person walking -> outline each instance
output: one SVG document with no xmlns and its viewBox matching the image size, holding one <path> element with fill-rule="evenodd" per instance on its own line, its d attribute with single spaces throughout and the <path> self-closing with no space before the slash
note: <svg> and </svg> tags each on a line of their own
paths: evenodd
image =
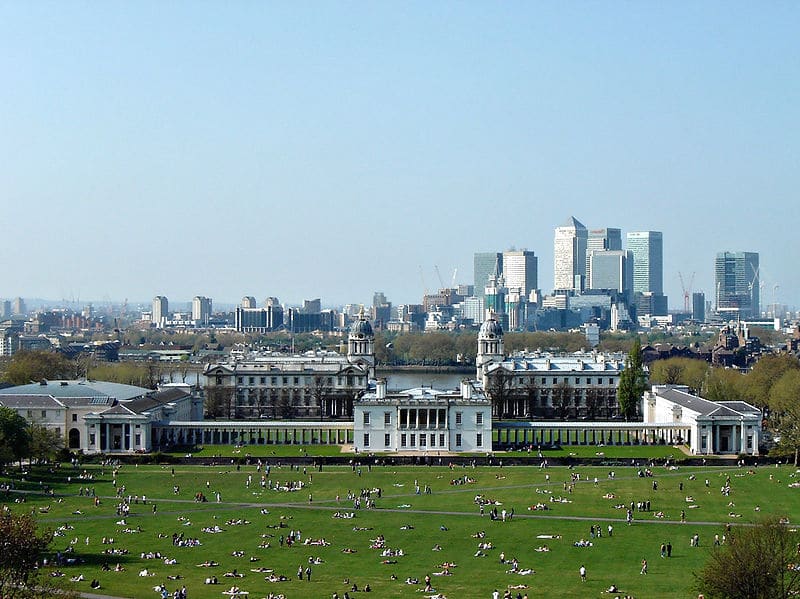
<svg viewBox="0 0 800 599">
<path fill-rule="evenodd" d="M 580 565 L 579 572 L 581 579 L 582 582 L 586 582 L 586 569 L 584 565 Z"/>
<path fill-rule="evenodd" d="M 647 561 L 646 559 L 642 559 L 641 566 L 640 574 L 645 575 L 647 574 L 647 570 L 648 566 Z"/>
</svg>

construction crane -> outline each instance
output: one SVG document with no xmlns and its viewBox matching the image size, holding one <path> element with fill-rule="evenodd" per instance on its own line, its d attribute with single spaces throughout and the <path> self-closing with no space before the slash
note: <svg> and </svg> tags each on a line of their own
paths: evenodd
<svg viewBox="0 0 800 599">
<path fill-rule="evenodd" d="M 452 277 L 451 284 L 451 288 L 456 288 L 456 284 L 458 269 L 457 266 L 454 270 Z"/>
<path fill-rule="evenodd" d="M 441 275 L 440 272 L 438 265 L 434 265 L 435 272 L 440 283 L 441 288 L 444 289 L 445 285 Z"/>
<path fill-rule="evenodd" d="M 685 285 L 683 276 L 681 272 L 677 272 L 679 277 L 683 293 L 684 299 L 684 312 L 690 312 L 690 298 L 692 290 L 692 287 L 695 275 L 693 271 L 690 277 L 688 286 Z"/>
</svg>

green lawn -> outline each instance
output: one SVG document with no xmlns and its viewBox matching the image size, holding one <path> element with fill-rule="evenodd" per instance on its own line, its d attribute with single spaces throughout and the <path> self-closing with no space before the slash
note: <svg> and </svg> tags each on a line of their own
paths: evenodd
<svg viewBox="0 0 800 599">
<path fill-rule="evenodd" d="M 725 524 L 745 524 L 764 514 L 774 514 L 800 520 L 800 489 L 787 486 L 798 479 L 790 467 L 743 469 L 709 465 L 705 468 L 653 469 L 654 477 L 639 477 L 636 467 L 613 467 L 615 479 L 609 478 L 611 467 L 540 468 L 536 467 L 362 467 L 360 474 L 349 467 L 324 467 L 322 471 L 272 467 L 269 479 L 272 483 L 303 482 L 299 491 L 263 490 L 256 467 L 180 466 L 124 466 L 120 468 L 115 482 L 140 498 L 123 525 L 117 515 L 111 467 L 86 466 L 93 480 L 76 478 L 83 471 L 66 466 L 53 473 L 35 470 L 16 480 L 17 487 L 39 492 L 41 481 L 52 486 L 63 502 L 31 493 L 25 503 L 8 502 L 13 510 L 33 510 L 46 528 L 70 527 L 54 540 L 53 549 L 66 549 L 75 538 L 74 554 L 82 563 L 62 568 L 67 578 L 82 573 L 86 580 L 73 586 L 86 592 L 93 577 L 100 579 L 102 592 L 122 597 L 155 598 L 154 585 L 165 582 L 170 590 L 185 583 L 192 599 L 220 598 L 234 582 L 254 598 L 281 591 L 287 597 L 329 598 L 335 590 L 341 595 L 351 584 L 370 585 L 378 598 L 421 597 L 422 585 L 405 585 L 405 579 L 441 571 L 442 562 L 456 563 L 451 576 L 432 576 L 434 587 L 449 598 L 489 598 L 493 589 L 526 584 L 529 597 L 610 597 L 601 592 L 612 584 L 638 598 L 692 598 L 692 573 L 702 566 L 715 534 L 725 535 Z M 515 510 L 514 518 L 501 523 L 480 515 L 474 499 L 479 494 L 498 502 L 497 510 Z M 346 494 L 379 487 L 383 492 L 374 509 L 354 509 Z M 326 539 L 331 545 L 280 546 L 279 538 L 299 528 L 303 538 Z M 633 526 L 625 525 L 625 510 L 613 506 L 650 500 L 652 512 L 636 512 Z M 403 556 L 383 557 L 369 542 L 383 534 L 388 548 L 403 550 Z M 528 576 L 507 573 L 511 566 L 500 562 L 500 553 L 519 559 L 519 568 L 536 570 Z M 256 567 L 269 568 L 292 579 L 286 582 L 266 583 L 264 575 L 249 571 Z M 323 563 L 312 565 L 312 582 L 296 580 L 297 568 L 307 566 L 309 557 L 319 557 Z M 173 547 L 172 533 L 199 538 L 200 547 Z M 156 551 L 179 562 L 175 565 L 140 558 L 144 551 Z M 81 486 L 94 489 L 102 503 L 96 508 L 90 498 L 77 495 Z M 668 540 L 673 546 L 672 558 L 661 560 L 658 547 Z M 125 572 L 101 572 L 103 561 L 124 566 Z M 106 556 L 100 552 L 111 547 L 127 549 L 127 556 Z M 479 541 L 493 543 L 484 557 L 475 557 Z M 581 476 L 571 493 L 563 488 L 573 473 Z M 730 475 L 733 493 L 727 498 L 719 491 Z M 235 569 L 246 574 L 242 579 L 223 578 L 222 573 Z M 336 510 L 356 513 L 353 519 L 331 518 Z M 415 483 L 431 486 L 431 494 L 415 494 Z M 603 538 L 590 539 L 591 525 L 604 529 Z M 582 563 L 588 570 L 588 581 L 582 584 L 577 572 Z M 200 528 L 217 525 L 225 531 L 218 534 L 203 533 Z M 638 574 L 643 557 L 650 563 L 648 576 Z M 593 547 L 576 548 L 574 540 L 591 539 Z M 218 586 L 202 584 L 213 573 L 221 580 Z M 689 538 L 699 533 L 700 548 L 689 548 Z M 209 559 L 220 566 L 206 569 L 195 565 Z M 200 491 L 210 500 L 201 504 L 192 499 Z M 250 524 L 227 525 L 228 519 L 246 519 Z M 546 512 L 526 509 L 538 503 L 548 506 Z M 153 577 L 138 577 L 144 567 L 156 573 Z M 101 544 L 102 537 L 114 537 L 114 545 Z M 466 477 L 471 481 L 457 486 L 450 482 Z M 680 523 L 680 511 L 685 510 L 687 523 Z M 538 535 L 561 535 L 553 539 L 539 539 Z M 232 551 L 244 551 L 244 557 L 233 557 Z M 484 540 L 471 536 L 485 530 Z M 534 551 L 545 544 L 550 552 Z M 605 532 L 611 523 L 613 537 Z"/>
</svg>

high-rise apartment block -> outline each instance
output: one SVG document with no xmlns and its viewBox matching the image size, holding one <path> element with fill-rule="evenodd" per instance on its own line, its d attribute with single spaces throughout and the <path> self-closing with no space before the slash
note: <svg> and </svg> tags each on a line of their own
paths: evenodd
<svg viewBox="0 0 800 599">
<path fill-rule="evenodd" d="M 588 232 L 585 226 L 571 216 L 565 224 L 555 229 L 554 252 L 554 290 L 570 290 L 579 291 L 583 290 L 586 273 L 586 252 L 588 236 Z"/>
<path fill-rule="evenodd" d="M 754 252 L 721 252 L 716 254 L 715 267 L 717 313 L 728 313 L 746 318 L 759 318 L 760 311 L 759 254 Z"/>
<path fill-rule="evenodd" d="M 627 249 L 633 253 L 633 292 L 638 293 L 651 292 L 656 295 L 663 295 L 663 241 L 661 232 L 653 231 L 641 231 L 639 232 L 628 232 L 627 237 Z"/>
<path fill-rule="evenodd" d="M 163 296 L 157 296 L 153 298 L 151 321 L 154 326 L 158 328 L 163 328 L 169 315 L 169 306 L 167 297 Z"/>
<path fill-rule="evenodd" d="M 527 298 L 530 292 L 538 288 L 538 260 L 533 251 L 523 250 L 517 251 L 507 251 L 502 254 L 502 271 L 505 281 L 505 286 L 509 289 L 518 290 L 520 297 Z"/>
<path fill-rule="evenodd" d="M 194 296 L 192 303 L 192 319 L 196 325 L 200 325 L 202 326 L 207 325 L 212 313 L 212 299 L 204 296 Z"/>
<path fill-rule="evenodd" d="M 701 292 L 696 292 L 692 294 L 692 319 L 698 322 L 705 322 L 705 294 Z"/>
<path fill-rule="evenodd" d="M 489 283 L 489 279 L 494 275 L 501 275 L 503 267 L 503 254 L 499 252 L 483 252 L 474 254 L 474 293 L 475 297 L 485 298 L 485 290 Z"/>
</svg>

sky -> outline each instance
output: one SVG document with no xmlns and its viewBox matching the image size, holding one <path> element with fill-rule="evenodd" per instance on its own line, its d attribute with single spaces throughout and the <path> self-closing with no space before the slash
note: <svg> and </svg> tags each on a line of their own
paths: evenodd
<svg viewBox="0 0 800 599">
<path fill-rule="evenodd" d="M 672 309 L 683 306 L 679 273 L 712 298 L 714 256 L 719 250 L 760 252 L 762 301 L 798 305 L 797 192 L 800 187 L 800 2 L 202 2 L 0 1 L 0 203 L 4 248 L 0 262 L 0 296 L 79 300 L 148 300 L 158 294 L 180 302 L 201 294 L 231 304 L 246 295 L 292 303 L 319 296 L 325 306 L 371 302 L 374 291 L 383 291 L 392 303 L 419 303 L 423 293 L 451 280 L 471 284 L 474 252 L 527 248 L 539 255 L 539 288 L 553 289 L 553 229 L 573 215 L 587 226 L 664 232 L 664 285 Z"/>
</svg>

